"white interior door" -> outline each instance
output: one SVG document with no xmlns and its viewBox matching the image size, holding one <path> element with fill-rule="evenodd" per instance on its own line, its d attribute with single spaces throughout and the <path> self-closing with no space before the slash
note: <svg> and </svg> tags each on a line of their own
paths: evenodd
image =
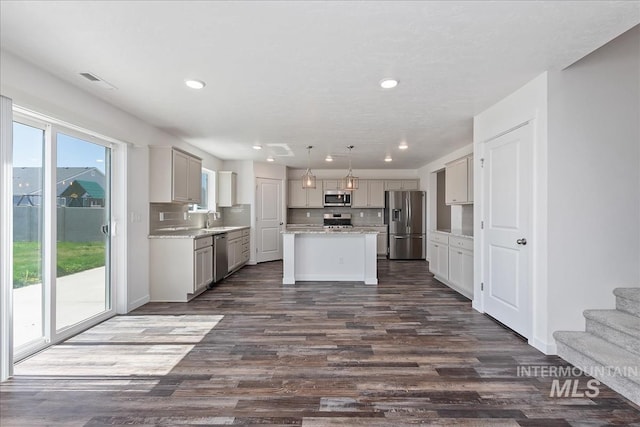
<svg viewBox="0 0 640 427">
<path fill-rule="evenodd" d="M 282 244 L 281 227 L 283 223 L 282 210 L 282 184 L 280 180 L 261 178 L 257 178 L 256 207 L 257 214 L 256 221 L 256 237 L 257 253 L 256 262 L 264 262 L 282 259 Z"/>
<path fill-rule="evenodd" d="M 527 240 L 530 234 L 531 176 L 531 164 L 532 132 L 530 123 L 485 143 L 483 172 L 484 184 L 484 239 L 483 246 L 484 278 L 484 311 L 528 339 L 531 330 L 530 307 L 529 274 L 530 244 Z"/>
</svg>

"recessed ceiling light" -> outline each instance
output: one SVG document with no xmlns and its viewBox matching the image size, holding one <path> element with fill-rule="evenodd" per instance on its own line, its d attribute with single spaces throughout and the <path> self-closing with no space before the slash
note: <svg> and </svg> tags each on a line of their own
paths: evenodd
<svg viewBox="0 0 640 427">
<path fill-rule="evenodd" d="M 398 84 L 399 83 L 397 80 L 393 79 L 384 79 L 380 81 L 380 86 L 384 89 L 388 89 L 395 88 Z"/>
<path fill-rule="evenodd" d="M 403 142 L 400 143 L 398 147 L 399 149 L 404 150 L 408 148 L 408 147 L 407 143 L 403 141 Z"/>
<path fill-rule="evenodd" d="M 389 155 L 387 155 L 384 160 L 386 162 L 391 162 L 392 160 L 391 156 Z"/>
<path fill-rule="evenodd" d="M 196 80 L 192 80 L 188 79 L 184 81 L 187 87 L 194 89 L 200 89 L 204 88 L 206 84 L 202 81 Z"/>
<path fill-rule="evenodd" d="M 332 156 L 331 155 L 327 155 L 325 159 L 326 162 L 332 162 L 333 160 Z"/>
<path fill-rule="evenodd" d="M 263 147 L 259 144 L 254 144 L 253 147 L 253 149 L 257 150 L 261 150 Z"/>
<path fill-rule="evenodd" d="M 274 162 L 275 160 L 272 156 L 268 156 L 266 160 L 269 162 Z"/>
</svg>

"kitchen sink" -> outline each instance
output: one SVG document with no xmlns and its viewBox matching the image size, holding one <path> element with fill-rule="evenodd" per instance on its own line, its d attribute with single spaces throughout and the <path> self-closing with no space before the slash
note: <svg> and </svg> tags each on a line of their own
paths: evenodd
<svg viewBox="0 0 640 427">
<path fill-rule="evenodd" d="M 207 228 L 203 228 L 204 231 L 214 231 L 212 232 L 219 231 L 227 231 L 232 230 L 237 228 L 239 227 L 233 226 L 222 226 L 220 227 L 215 227 Z"/>
</svg>

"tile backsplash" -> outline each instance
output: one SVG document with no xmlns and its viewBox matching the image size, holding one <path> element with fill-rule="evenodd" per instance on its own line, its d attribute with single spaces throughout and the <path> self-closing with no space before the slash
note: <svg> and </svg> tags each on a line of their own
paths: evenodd
<svg viewBox="0 0 640 427">
<path fill-rule="evenodd" d="M 251 204 L 241 204 L 230 207 L 226 207 L 222 208 L 222 216 L 224 219 L 224 226 L 246 226 L 251 224 Z"/>
<path fill-rule="evenodd" d="M 223 226 L 249 226 L 251 223 L 251 206 L 248 204 L 235 206 L 228 208 L 221 208 L 217 214 L 202 212 L 188 212 L 188 205 L 161 203 L 150 203 L 150 233 L 171 229 L 180 228 L 203 228 L 208 218 L 212 227 Z"/>
<path fill-rule="evenodd" d="M 384 209 L 380 208 L 370 209 L 372 208 L 363 209 L 343 207 L 336 207 L 332 208 L 319 208 L 315 209 L 291 208 L 287 209 L 287 224 L 310 224 L 323 225 L 323 214 L 328 213 L 350 213 L 352 216 L 352 224 L 356 226 L 365 225 L 383 225 L 383 221 Z M 307 218 L 307 212 L 309 215 Z"/>
</svg>

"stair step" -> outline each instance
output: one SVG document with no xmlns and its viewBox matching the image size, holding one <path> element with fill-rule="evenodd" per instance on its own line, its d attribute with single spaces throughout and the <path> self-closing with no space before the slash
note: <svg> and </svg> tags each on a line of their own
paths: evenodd
<svg viewBox="0 0 640 427">
<path fill-rule="evenodd" d="M 613 292 L 616 297 L 616 308 L 632 315 L 640 317 L 640 288 L 616 288 Z"/>
<path fill-rule="evenodd" d="M 640 359 L 638 355 L 625 350 L 587 332 L 558 331 L 553 334 L 557 344 L 558 355 L 567 361 L 600 381 L 627 398 L 637 405 L 640 405 Z"/>
<path fill-rule="evenodd" d="M 640 318 L 618 310 L 584 310 L 584 316 L 586 319 L 586 331 L 591 333 L 611 343 L 636 354 L 640 357 Z"/>
</svg>

